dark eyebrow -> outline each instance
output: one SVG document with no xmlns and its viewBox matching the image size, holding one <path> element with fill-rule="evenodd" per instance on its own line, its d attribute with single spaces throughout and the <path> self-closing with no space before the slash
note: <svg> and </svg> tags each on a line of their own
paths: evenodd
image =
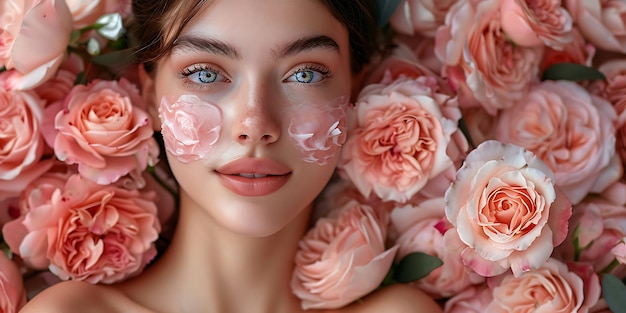
<svg viewBox="0 0 626 313">
<path fill-rule="evenodd" d="M 234 59 L 241 59 L 241 56 L 237 49 L 225 42 L 212 38 L 207 38 L 185 35 L 180 37 L 174 41 L 173 50 L 174 51 L 178 49 L 206 52 L 207 51 L 219 55 L 225 56 Z"/>
<path fill-rule="evenodd" d="M 336 41 L 329 37 L 324 35 L 323 35 L 301 38 L 289 43 L 280 49 L 274 51 L 274 55 L 279 58 L 318 48 L 330 49 L 334 51 L 339 52 L 339 46 Z"/>
</svg>

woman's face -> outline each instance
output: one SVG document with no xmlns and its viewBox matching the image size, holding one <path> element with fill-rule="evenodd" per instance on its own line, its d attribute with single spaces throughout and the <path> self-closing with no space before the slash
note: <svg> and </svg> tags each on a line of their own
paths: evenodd
<svg viewBox="0 0 626 313">
<path fill-rule="evenodd" d="M 193 203 L 204 210 L 219 224 L 233 231 L 251 236 L 265 236 L 277 232 L 307 207 L 325 186 L 335 167 L 341 145 L 345 139 L 346 127 L 345 116 L 350 93 L 351 79 L 349 48 L 347 29 L 317 0 L 216 0 L 199 12 L 183 30 L 170 54 L 159 62 L 154 80 L 147 84 L 160 111 L 168 159 L 180 187 Z"/>
</svg>

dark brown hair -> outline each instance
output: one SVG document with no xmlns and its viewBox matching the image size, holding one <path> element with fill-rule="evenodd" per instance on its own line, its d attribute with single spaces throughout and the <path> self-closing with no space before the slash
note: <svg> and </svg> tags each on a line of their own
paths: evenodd
<svg viewBox="0 0 626 313">
<path fill-rule="evenodd" d="M 138 47 L 135 52 L 136 62 L 144 64 L 148 72 L 152 71 L 154 63 L 169 52 L 175 40 L 183 29 L 208 0 L 133 0 L 132 7 L 135 20 L 135 24 L 132 30 Z M 320 0 L 331 12 L 348 30 L 351 53 L 351 68 L 354 73 L 358 73 L 378 49 L 378 27 L 375 14 L 376 6 L 374 0 Z"/>
</svg>

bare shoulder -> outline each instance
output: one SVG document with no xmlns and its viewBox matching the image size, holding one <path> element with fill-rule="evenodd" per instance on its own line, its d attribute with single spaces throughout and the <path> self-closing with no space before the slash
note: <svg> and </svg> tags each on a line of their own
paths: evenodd
<svg viewBox="0 0 626 313">
<path fill-rule="evenodd" d="M 149 313 L 150 311 L 140 306 L 132 301 L 122 293 L 110 287 L 95 285 L 89 283 L 77 281 L 66 281 L 54 285 L 44 290 L 27 303 L 20 313 L 95 313 L 113 313 L 117 312 L 140 313 Z"/>
<path fill-rule="evenodd" d="M 406 284 L 395 284 L 383 288 L 370 295 L 354 306 L 355 310 L 350 312 L 367 313 L 391 312 L 398 313 L 408 312 L 413 313 L 437 313 L 442 312 L 440 305 L 429 296 L 419 289 Z"/>
</svg>

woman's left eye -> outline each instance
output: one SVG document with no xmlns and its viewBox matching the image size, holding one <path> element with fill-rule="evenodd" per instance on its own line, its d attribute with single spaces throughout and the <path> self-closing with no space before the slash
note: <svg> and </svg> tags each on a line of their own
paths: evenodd
<svg viewBox="0 0 626 313">
<path fill-rule="evenodd" d="M 288 78 L 287 77 L 286 81 L 307 84 L 315 83 L 321 81 L 329 76 L 329 71 L 324 69 L 325 70 L 311 69 L 299 69 Z"/>
</svg>

